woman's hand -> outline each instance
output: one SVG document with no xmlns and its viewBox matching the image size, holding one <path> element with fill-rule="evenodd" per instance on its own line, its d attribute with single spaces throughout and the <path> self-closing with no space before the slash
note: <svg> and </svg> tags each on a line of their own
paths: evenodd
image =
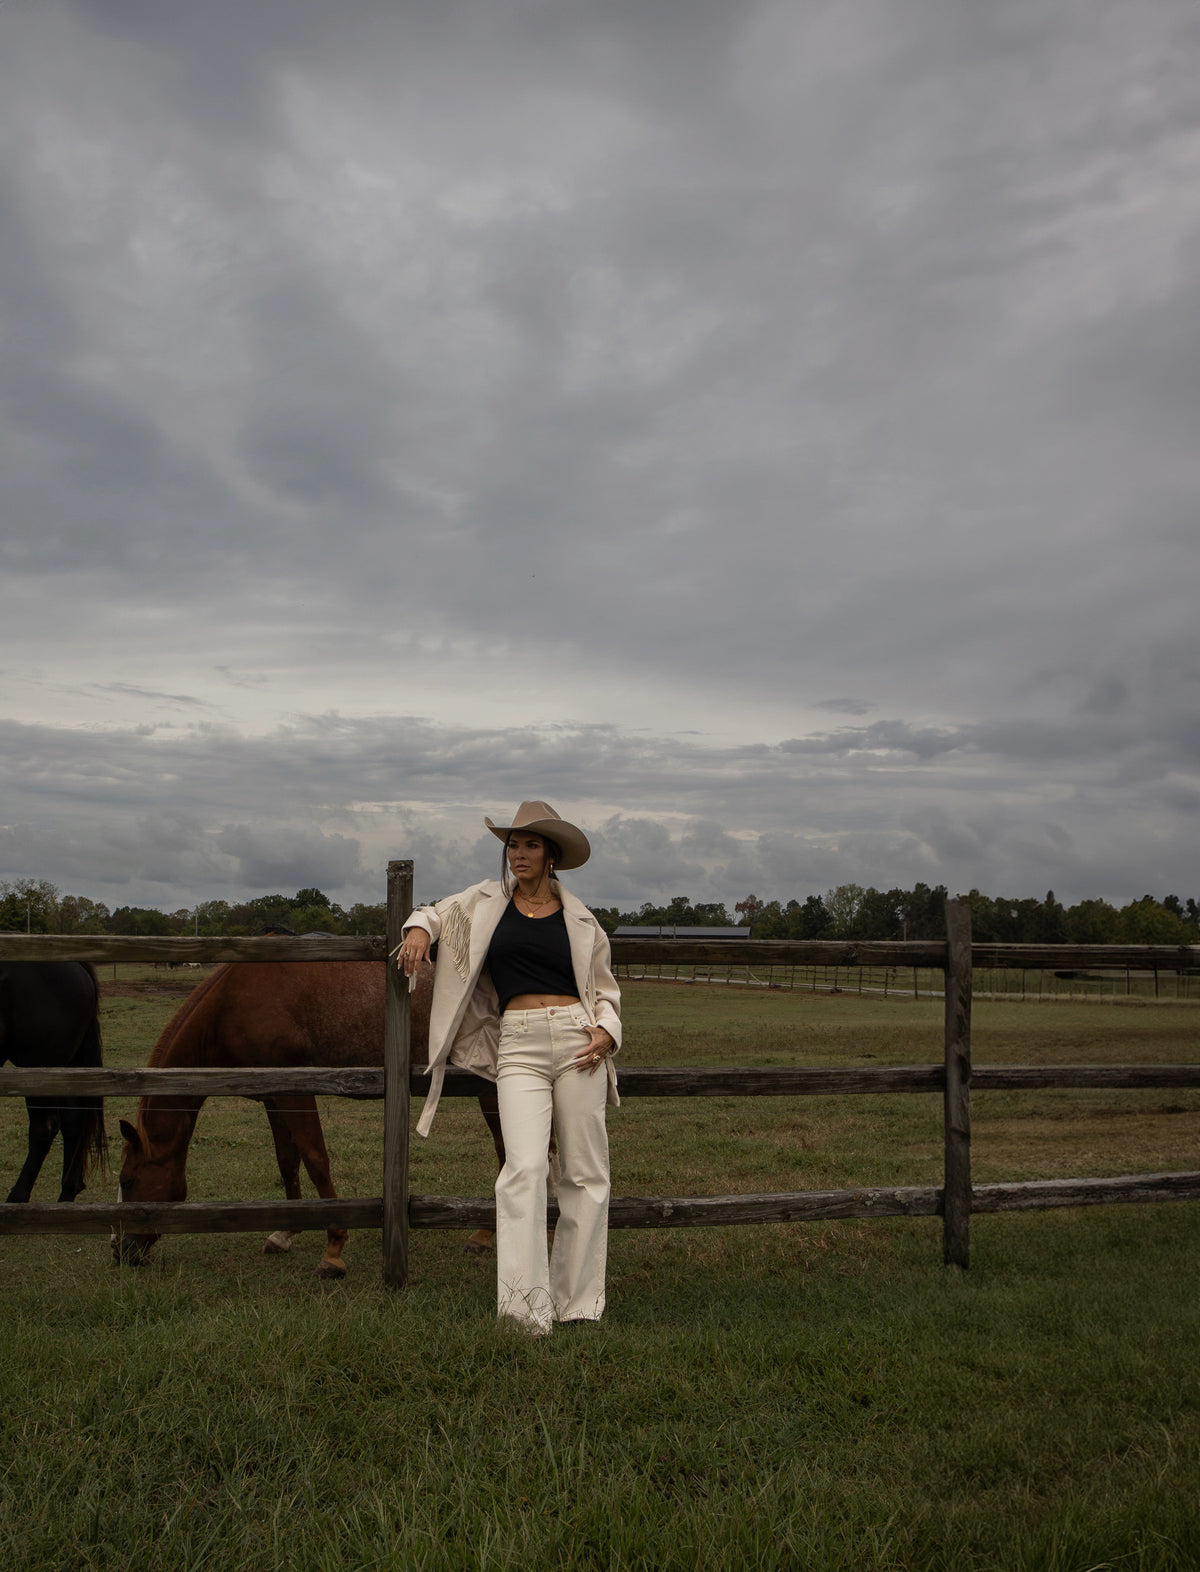
<svg viewBox="0 0 1200 1572">
<path fill-rule="evenodd" d="M 406 932 L 397 954 L 397 967 L 411 978 L 423 962 L 428 959 L 431 941 L 427 931 L 420 928 L 413 928 Z"/>
<path fill-rule="evenodd" d="M 614 1038 L 604 1029 L 597 1026 L 588 1026 L 584 1028 L 589 1033 L 589 1044 L 576 1058 L 573 1063 L 578 1072 L 592 1074 L 596 1071 L 615 1047 Z"/>
</svg>

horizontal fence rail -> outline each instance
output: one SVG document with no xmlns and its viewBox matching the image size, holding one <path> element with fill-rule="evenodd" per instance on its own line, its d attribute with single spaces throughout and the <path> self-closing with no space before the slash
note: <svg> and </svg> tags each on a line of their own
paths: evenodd
<svg viewBox="0 0 1200 1572">
<path fill-rule="evenodd" d="M 214 965 L 232 962 L 382 961 L 386 957 L 385 940 L 376 936 L 290 935 L 207 938 L 175 937 L 20 935 L 0 934 L 0 961 L 80 961 L 95 964 L 185 964 Z"/>
<path fill-rule="evenodd" d="M 0 1234 L 210 1233 L 317 1228 L 380 1228 L 383 1220 L 383 1199 L 375 1197 L 317 1200 L 139 1204 L 135 1203 L 0 1205 Z M 943 1215 L 943 1189 L 935 1186 L 902 1186 L 704 1197 L 613 1197 L 610 1203 L 609 1228 L 726 1226 L 747 1223 Z M 972 1213 L 993 1213 L 1121 1203 L 1200 1200 L 1200 1172 L 1183 1172 L 990 1184 L 972 1188 Z M 413 1228 L 475 1229 L 495 1227 L 495 1201 L 486 1197 L 411 1196 L 408 1225 Z M 549 1204 L 548 1220 L 557 1220 L 557 1205 Z"/>
<path fill-rule="evenodd" d="M 380 936 L 275 936 L 216 938 L 0 934 L 0 960 L 50 961 L 77 960 L 95 964 L 164 963 L 214 965 L 228 962 L 383 961 L 389 946 Z M 613 938 L 610 942 L 614 964 L 641 964 L 878 967 L 944 969 L 947 963 L 947 941 L 721 941 Z M 1037 945 L 971 943 L 972 967 L 999 969 L 1126 969 L 1200 972 L 1200 945 Z"/>
<path fill-rule="evenodd" d="M 629 1068 L 620 1073 L 622 1097 L 777 1096 L 943 1093 L 946 1131 L 945 1184 L 754 1195 L 660 1198 L 614 1197 L 609 1211 L 612 1228 L 698 1226 L 900 1216 L 943 1216 L 945 1260 L 966 1267 L 970 1214 L 1098 1204 L 1200 1199 L 1200 1172 L 1166 1173 L 975 1186 L 970 1177 L 970 1090 L 1070 1088 L 1200 1088 L 1200 1065 L 973 1066 L 969 1055 L 972 969 L 1066 969 L 1200 972 L 1200 946 L 972 944 L 966 902 L 949 902 L 947 941 L 740 941 L 613 939 L 612 956 L 616 965 L 885 967 L 942 970 L 946 977 L 944 1063 L 925 1066 Z M 408 1228 L 494 1228 L 496 1206 L 490 1197 L 408 1196 L 408 1098 L 426 1092 L 425 1075 L 409 1064 L 407 989 L 390 969 L 385 1017 L 385 1067 L 179 1070 L 150 1069 L 0 1070 L 0 1095 L 225 1096 L 332 1095 L 385 1101 L 384 1193 L 383 1197 L 215 1203 L 0 1205 L 0 1234 L 142 1232 L 177 1233 L 344 1227 L 384 1229 L 384 1280 L 398 1285 L 407 1280 Z M 412 864 L 393 862 L 388 867 L 387 936 L 271 936 L 238 938 L 0 935 L 0 960 L 214 965 L 229 962 L 383 962 L 411 908 Z M 477 1076 L 450 1070 L 442 1094 L 477 1097 L 483 1084 Z"/>
<path fill-rule="evenodd" d="M 385 1096 L 385 1072 L 381 1067 L 224 1069 L 0 1069 L 0 1095 L 141 1096 L 174 1093 L 184 1096 L 236 1096 L 253 1100 L 278 1095 L 326 1095 L 368 1100 Z M 861 1068 L 787 1067 L 674 1068 L 634 1067 L 620 1072 L 621 1097 L 790 1096 L 940 1092 L 945 1086 L 944 1065 Z M 1020 1066 L 973 1067 L 971 1081 L 974 1090 L 1029 1090 L 1087 1088 L 1200 1089 L 1200 1064 L 1142 1065 Z M 441 1096 L 477 1097 L 490 1084 L 470 1072 L 448 1071 Z M 410 1095 L 424 1096 L 429 1080 L 419 1068 L 410 1072 Z"/>
</svg>

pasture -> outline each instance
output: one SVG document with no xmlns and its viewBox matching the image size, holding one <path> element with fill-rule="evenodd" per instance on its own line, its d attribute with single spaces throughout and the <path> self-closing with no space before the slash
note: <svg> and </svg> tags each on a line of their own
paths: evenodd
<svg viewBox="0 0 1200 1572">
<path fill-rule="evenodd" d="M 413 1234 L 411 1288 L 400 1296 L 381 1288 L 379 1234 L 351 1235 L 346 1282 L 321 1285 L 312 1276 L 324 1235 L 302 1235 L 289 1256 L 263 1257 L 248 1234 L 167 1237 L 148 1269 L 114 1269 L 105 1243 L 68 1236 L 0 1239 L 5 1279 L 4 1442 L 0 1558 L 15 1567 L 271 1568 L 684 1567 L 1179 1569 L 1200 1565 L 1200 1210 L 1186 1203 L 975 1218 L 969 1274 L 944 1270 L 936 1219 L 612 1233 L 606 1323 L 532 1345 L 494 1328 L 494 1265 L 462 1256 L 460 1233 Z M 634 1100 L 609 1115 L 615 1194 L 672 1195 L 940 1182 L 942 1139 L 939 1096 Z M 942 1001 L 645 984 L 626 987 L 627 1064 L 924 1064 L 940 1059 Z M 976 1182 L 1194 1168 L 1200 1155 L 1200 1093 L 1054 1091 L 977 1093 L 972 1103 Z M 1194 1062 L 1200 1030 L 1195 1003 L 976 1002 L 975 1064 Z M 190 1199 L 273 1197 L 279 1184 L 262 1109 L 217 1099 L 203 1109 L 189 1166 Z M 106 1063 L 139 1065 L 195 974 L 103 967 Z M 445 1101 L 431 1141 L 413 1143 L 413 1191 L 483 1195 L 493 1179 L 489 1142 L 474 1104 Z M 381 1104 L 321 1100 L 332 1164 L 342 1194 L 379 1193 Z M 24 1106 L 6 1099 L 0 1106 L 0 1172 L 15 1173 L 23 1154 Z M 110 1099 L 108 1128 L 132 1107 Z"/>
</svg>

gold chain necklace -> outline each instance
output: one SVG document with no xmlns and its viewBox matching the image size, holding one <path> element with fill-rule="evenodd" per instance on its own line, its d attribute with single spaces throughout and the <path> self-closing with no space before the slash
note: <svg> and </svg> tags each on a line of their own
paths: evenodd
<svg viewBox="0 0 1200 1572">
<path fill-rule="evenodd" d="M 527 896 L 522 892 L 518 891 L 520 898 L 526 901 L 527 904 L 536 908 L 549 904 L 557 898 L 552 895 L 539 900 L 535 900 Z M 532 919 L 533 917 L 533 912 L 521 912 L 519 905 L 517 908 L 520 914 Z"/>
</svg>

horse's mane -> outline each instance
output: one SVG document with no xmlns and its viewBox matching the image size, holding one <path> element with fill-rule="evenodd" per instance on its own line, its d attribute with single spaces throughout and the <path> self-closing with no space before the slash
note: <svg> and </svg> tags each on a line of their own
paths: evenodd
<svg viewBox="0 0 1200 1572">
<path fill-rule="evenodd" d="M 230 970 L 230 962 L 218 967 L 210 977 L 196 987 L 188 996 L 184 1003 L 164 1028 L 148 1060 L 148 1068 L 170 1066 L 172 1052 L 183 1029 L 194 1026 L 193 1017 L 208 1004 L 210 995 Z M 207 1035 L 203 1028 L 197 1036 L 197 1047 L 205 1041 Z M 196 1065 L 202 1063 L 202 1055 L 198 1052 L 191 1062 Z"/>
</svg>

